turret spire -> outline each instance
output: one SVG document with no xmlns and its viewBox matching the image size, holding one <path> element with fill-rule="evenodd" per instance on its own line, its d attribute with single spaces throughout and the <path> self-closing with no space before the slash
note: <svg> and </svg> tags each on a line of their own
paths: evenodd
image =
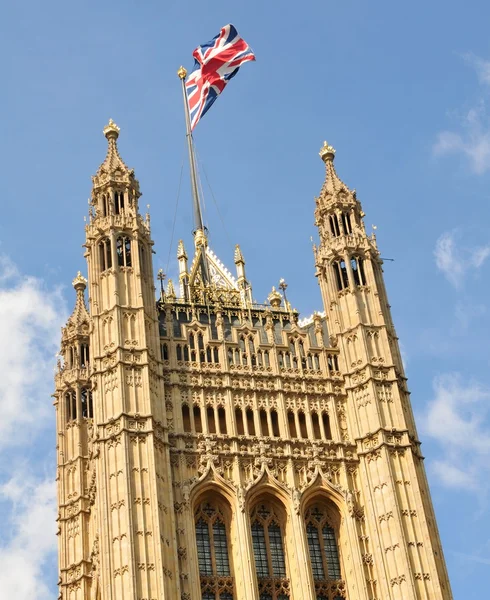
<svg viewBox="0 0 490 600">
<path fill-rule="evenodd" d="M 81 274 L 79 270 L 72 283 L 77 295 L 74 309 L 67 322 L 66 330 L 72 330 L 77 328 L 84 323 L 89 324 L 89 315 L 86 307 L 84 295 L 87 283 L 87 280 Z"/>
<path fill-rule="evenodd" d="M 129 169 L 122 159 L 118 151 L 117 140 L 119 136 L 120 128 L 111 118 L 103 130 L 104 135 L 108 141 L 108 150 L 104 161 L 96 174 L 99 175 L 103 172 L 111 174 L 120 169 L 124 172 L 133 173 L 132 169 Z"/>
<path fill-rule="evenodd" d="M 320 193 L 320 198 L 327 200 L 329 200 L 337 194 L 342 191 L 355 195 L 339 177 L 336 172 L 334 165 L 334 160 L 336 151 L 334 147 L 330 145 L 325 141 L 319 153 L 321 158 L 325 164 L 326 168 L 326 177 Z"/>
</svg>

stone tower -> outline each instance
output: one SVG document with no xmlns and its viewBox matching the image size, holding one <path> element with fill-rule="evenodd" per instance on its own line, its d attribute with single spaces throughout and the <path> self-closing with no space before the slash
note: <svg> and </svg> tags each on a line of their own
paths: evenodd
<svg viewBox="0 0 490 600">
<path fill-rule="evenodd" d="M 75 309 L 62 333 L 61 360 L 56 379 L 55 405 L 57 410 L 60 598 L 71 600 L 450 600 L 451 594 L 413 418 L 395 331 L 391 319 L 375 237 L 366 235 L 360 202 L 335 173 L 333 148 L 325 144 L 320 153 L 326 167 L 326 179 L 315 206 L 320 242 L 314 257 L 325 310 L 302 320 L 286 299 L 286 282 L 270 292 L 266 305 L 255 302 L 240 248 L 235 249 L 236 278 L 210 249 L 204 227 L 195 229 L 193 261 L 189 261 L 183 242 L 178 244 L 179 293 L 170 279 L 155 301 L 149 219 L 138 214 L 139 183 L 117 153 L 118 127 L 112 122 L 103 130 L 108 141 L 108 154 L 94 178 L 86 240 L 89 311 L 83 299 L 87 281 L 79 274 L 74 281 L 77 297 Z"/>
</svg>

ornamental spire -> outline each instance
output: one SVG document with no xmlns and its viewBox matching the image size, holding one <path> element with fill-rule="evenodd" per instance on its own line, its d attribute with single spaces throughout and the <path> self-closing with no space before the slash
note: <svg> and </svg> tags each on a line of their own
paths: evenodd
<svg viewBox="0 0 490 600">
<path fill-rule="evenodd" d="M 103 173 L 112 174 L 119 169 L 124 173 L 132 172 L 123 161 L 118 151 L 117 140 L 119 136 L 120 129 L 114 121 L 110 119 L 108 124 L 104 127 L 103 132 L 108 142 L 108 150 L 104 161 L 100 167 L 97 173 L 98 176 Z"/>
<path fill-rule="evenodd" d="M 355 191 L 351 191 L 343 181 L 339 177 L 336 172 L 334 165 L 334 160 L 336 151 L 334 147 L 330 145 L 325 141 L 319 153 L 321 158 L 325 164 L 326 168 L 326 177 L 317 202 L 322 200 L 327 202 L 333 200 L 340 194 L 350 196 L 355 200 Z"/>
<path fill-rule="evenodd" d="M 82 326 L 88 327 L 90 320 L 89 314 L 85 303 L 85 299 L 84 295 L 87 284 L 87 280 L 81 274 L 79 270 L 72 283 L 77 295 L 74 309 L 67 321 L 65 328 L 63 328 L 63 338 L 69 338 L 75 335 L 82 333 L 86 334 L 88 330 L 83 332 L 81 330 Z"/>
</svg>

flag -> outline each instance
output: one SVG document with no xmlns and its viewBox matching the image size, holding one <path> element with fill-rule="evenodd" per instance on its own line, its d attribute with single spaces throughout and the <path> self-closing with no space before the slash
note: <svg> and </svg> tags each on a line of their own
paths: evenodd
<svg viewBox="0 0 490 600">
<path fill-rule="evenodd" d="M 223 90 L 230 79 L 235 76 L 243 62 L 255 60 L 255 56 L 246 42 L 238 35 L 237 31 L 233 25 L 229 24 L 222 28 L 219 34 L 209 42 L 200 46 L 194 50 L 193 55 L 195 59 L 194 69 L 186 80 L 186 89 L 191 121 L 191 129 L 193 129 L 200 119 L 208 110 Z"/>
</svg>

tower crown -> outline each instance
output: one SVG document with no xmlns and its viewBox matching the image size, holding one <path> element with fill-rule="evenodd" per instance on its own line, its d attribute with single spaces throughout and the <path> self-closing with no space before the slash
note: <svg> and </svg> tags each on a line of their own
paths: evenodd
<svg viewBox="0 0 490 600">
<path fill-rule="evenodd" d="M 63 339 L 71 338 L 71 337 L 79 335 L 88 335 L 90 319 L 88 311 L 85 302 L 84 292 L 88 281 L 83 277 L 79 271 L 74 279 L 72 283 L 77 295 L 74 309 L 67 321 L 65 328 L 63 328 Z"/>
<path fill-rule="evenodd" d="M 317 199 L 317 205 L 324 207 L 338 200 L 343 203 L 347 202 L 356 203 L 356 195 L 355 190 L 350 190 L 346 184 L 341 180 L 336 171 L 334 165 L 334 160 L 336 152 L 335 148 L 325 141 L 319 152 L 321 158 L 325 164 L 326 170 L 326 177 L 319 196 Z"/>
<path fill-rule="evenodd" d="M 106 156 L 93 178 L 94 188 L 98 188 L 110 183 L 129 184 L 139 190 L 139 184 L 134 175 L 134 170 L 129 168 L 122 159 L 119 153 L 117 142 L 120 132 L 120 128 L 111 118 L 108 124 L 104 127 L 103 132 L 108 142 L 108 146 Z"/>
</svg>

